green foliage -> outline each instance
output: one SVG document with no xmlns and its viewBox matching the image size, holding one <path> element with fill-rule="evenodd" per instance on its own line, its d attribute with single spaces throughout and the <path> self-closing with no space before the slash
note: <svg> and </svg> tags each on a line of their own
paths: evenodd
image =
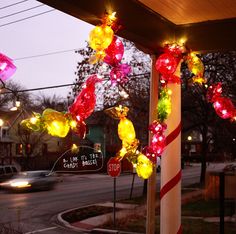
<svg viewBox="0 0 236 234">
<path fill-rule="evenodd" d="M 161 122 L 165 122 L 163 121 L 167 119 L 167 118 L 171 112 L 171 99 L 169 95 L 167 90 L 165 89 L 163 89 L 160 94 L 160 97 L 158 101 L 158 108 L 157 106 L 158 114 L 158 118 L 160 121 Z"/>
</svg>

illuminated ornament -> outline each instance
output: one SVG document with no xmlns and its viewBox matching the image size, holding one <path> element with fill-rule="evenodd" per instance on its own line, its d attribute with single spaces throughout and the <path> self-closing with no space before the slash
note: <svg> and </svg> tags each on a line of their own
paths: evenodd
<svg viewBox="0 0 236 234">
<path fill-rule="evenodd" d="M 149 125 L 149 130 L 154 134 L 158 134 L 156 133 L 160 134 L 163 134 L 166 129 L 167 129 L 167 125 L 165 123 L 161 123 L 156 120 L 154 120 L 152 124 Z"/>
<path fill-rule="evenodd" d="M 82 121 L 79 121 L 75 118 L 74 118 L 70 120 L 69 123 L 70 126 L 73 132 L 77 135 L 82 139 L 84 139 L 86 135 L 86 129 L 87 131 L 86 124 L 85 122 L 81 120 Z"/>
<path fill-rule="evenodd" d="M 233 104 L 231 100 L 229 98 L 223 97 L 218 97 L 213 104 L 215 110 L 218 116 L 219 116 L 224 119 L 233 118 L 235 109 Z"/>
<path fill-rule="evenodd" d="M 192 78 L 192 82 L 195 83 L 202 84 L 207 82 L 207 80 L 203 77 L 196 76 Z"/>
<path fill-rule="evenodd" d="M 206 97 L 208 102 L 213 102 L 222 95 L 222 85 L 219 81 L 219 83 L 214 84 L 210 86 L 209 87 L 207 91 Z"/>
<path fill-rule="evenodd" d="M 123 141 L 129 143 L 127 144 L 132 144 L 132 143 L 136 138 L 135 130 L 133 124 L 130 120 L 125 117 L 124 117 L 120 119 L 120 121 L 118 125 L 118 132 L 119 138 Z"/>
<path fill-rule="evenodd" d="M 89 39 L 89 44 L 91 48 L 97 51 L 101 51 L 106 49 L 111 43 L 113 39 L 114 33 L 110 26 L 103 25 L 101 26 L 97 26 L 90 32 Z"/>
<path fill-rule="evenodd" d="M 120 30 L 121 25 L 119 25 L 117 21 L 118 21 L 117 17 L 116 16 L 116 12 L 114 12 L 110 14 L 106 14 L 103 18 L 102 21 L 103 25 L 106 25 L 111 27 L 114 32 L 116 32 L 119 28 Z"/>
<path fill-rule="evenodd" d="M 127 64 L 120 64 L 112 68 L 111 72 L 110 73 L 110 77 L 112 84 L 120 83 L 121 84 L 126 83 L 128 80 L 127 75 L 131 73 L 131 67 Z"/>
<path fill-rule="evenodd" d="M 166 138 L 164 134 L 164 132 L 167 128 L 167 126 L 165 123 L 161 123 L 155 120 L 149 127 L 149 129 L 153 134 L 151 141 L 149 146 L 145 148 L 144 154 L 154 163 L 156 162 L 156 157 L 161 155 L 163 152 L 165 148 L 166 144 Z"/>
<path fill-rule="evenodd" d="M 236 108 L 233 113 L 233 115 L 231 119 L 231 121 L 236 121 Z"/>
<path fill-rule="evenodd" d="M 158 134 L 154 134 L 151 140 L 150 146 L 149 147 L 152 153 L 156 153 L 154 154 L 160 156 L 163 152 L 165 148 L 166 144 L 166 137 L 164 135 Z"/>
<path fill-rule="evenodd" d="M 32 117 L 28 119 L 22 120 L 20 124 L 22 124 L 20 125 L 26 129 L 34 131 L 42 131 L 44 128 L 41 118 L 41 115 L 38 113 L 34 113 L 34 117 Z"/>
<path fill-rule="evenodd" d="M 95 54 L 90 56 L 89 58 L 89 62 L 90 64 L 94 64 L 100 61 L 101 60 L 103 60 L 106 55 L 104 51 L 102 49 L 101 51 L 97 51 Z"/>
<path fill-rule="evenodd" d="M 169 83 L 180 84 L 181 82 L 180 77 L 177 76 L 173 74 L 169 74 L 171 75 L 162 75 L 160 79 L 161 83 L 165 84 Z"/>
<path fill-rule="evenodd" d="M 160 98 L 158 102 L 158 108 L 157 106 L 158 114 L 158 119 L 162 122 L 168 117 L 171 112 L 171 98 L 168 92 L 168 88 L 167 90 L 166 88 L 162 90 L 160 94 Z"/>
<path fill-rule="evenodd" d="M 144 155 L 143 154 L 139 154 L 139 156 L 137 158 L 136 173 L 137 171 L 138 176 L 144 179 L 147 179 L 152 175 L 153 171 L 153 165 L 151 161 Z"/>
<path fill-rule="evenodd" d="M 120 121 L 118 127 L 118 133 L 119 137 L 121 140 L 130 144 L 134 141 L 135 137 L 135 133 L 133 125 L 131 121 L 127 119 L 123 119 L 121 120 Z"/>
<path fill-rule="evenodd" d="M 12 60 L 3 54 L 0 53 L 0 78 L 2 81 L 6 81 L 9 78 L 14 74 L 16 70 L 16 66 L 13 64 Z"/>
<path fill-rule="evenodd" d="M 79 152 L 79 148 L 76 144 L 72 144 L 71 151 L 74 155 L 75 154 Z"/>
<path fill-rule="evenodd" d="M 169 44 L 165 44 L 164 48 L 164 52 L 167 53 L 168 53 L 176 57 L 181 57 L 182 55 L 185 51 L 185 47 L 182 45 L 180 45 L 176 43 L 173 43 Z"/>
<path fill-rule="evenodd" d="M 118 133 L 119 137 L 122 141 L 122 145 L 125 149 L 126 147 L 126 153 L 128 149 L 129 150 L 133 149 L 138 146 L 138 140 L 136 139 L 136 135 L 134 127 L 132 122 L 126 117 L 129 110 L 129 108 L 127 107 L 123 107 L 122 105 L 118 105 L 120 106 L 110 108 L 106 110 L 105 109 L 105 113 L 115 119 L 120 119 L 118 126 Z"/>
<path fill-rule="evenodd" d="M 187 64 L 190 71 L 195 75 L 201 77 L 203 77 L 204 71 L 204 65 L 201 60 L 197 55 L 197 53 L 193 52 L 191 52 L 188 57 L 187 60 Z"/>
<path fill-rule="evenodd" d="M 80 121 L 85 119 L 91 115 L 94 110 L 96 102 L 95 88 L 95 84 L 102 81 L 102 79 L 98 78 L 97 75 L 91 75 L 82 86 L 83 87 L 81 91 L 77 97 L 76 97 L 74 102 L 69 108 L 69 112 L 73 115 L 71 116 L 76 116 L 77 120 Z"/>
<path fill-rule="evenodd" d="M 168 53 L 163 53 L 165 54 L 160 55 L 156 62 L 155 66 L 156 66 L 157 71 L 159 71 L 162 75 L 166 76 L 174 73 L 177 67 L 177 59 L 175 57 Z"/>
<path fill-rule="evenodd" d="M 45 126 L 45 127 L 50 135 L 57 137 L 65 137 L 68 133 L 70 129 L 69 122 L 68 120 L 63 113 L 47 108 L 49 109 L 45 109 L 42 115 L 42 118 L 44 122 Z"/>
<path fill-rule="evenodd" d="M 157 158 L 159 155 L 154 152 L 152 148 L 149 146 L 147 146 L 143 148 L 142 153 L 154 164 L 156 164 L 157 160 Z"/>
<path fill-rule="evenodd" d="M 139 141 L 136 138 L 134 127 L 131 121 L 126 118 L 129 108 L 120 106 L 118 107 L 114 107 L 110 108 L 105 111 L 107 114 L 116 119 L 119 118 L 120 120 L 118 127 L 118 133 L 119 137 L 122 141 L 122 147 L 118 153 L 116 154 L 116 158 L 119 160 L 123 159 L 124 157 L 133 164 L 134 167 L 138 166 L 139 173 L 138 175 L 143 178 L 148 178 L 150 173 L 150 170 L 152 170 L 149 165 L 152 165 L 151 161 L 150 161 L 143 155 L 144 158 L 142 162 L 140 155 L 142 155 L 137 149 L 139 145 Z M 140 157 L 140 159 L 138 162 L 138 157 Z M 146 160 L 145 162 L 144 160 L 145 158 Z"/>
<path fill-rule="evenodd" d="M 103 61 L 112 66 L 113 66 L 119 63 L 122 59 L 124 52 L 124 47 L 122 41 L 118 38 L 114 36 L 112 43 L 111 43 L 107 49 L 105 49 L 105 56 L 103 60 Z"/>
<path fill-rule="evenodd" d="M 127 153 L 125 154 L 125 158 L 130 162 L 131 162 L 133 166 L 136 166 L 137 164 L 137 158 L 140 153 L 139 151 L 135 150 L 131 150 L 127 151 Z"/>
</svg>

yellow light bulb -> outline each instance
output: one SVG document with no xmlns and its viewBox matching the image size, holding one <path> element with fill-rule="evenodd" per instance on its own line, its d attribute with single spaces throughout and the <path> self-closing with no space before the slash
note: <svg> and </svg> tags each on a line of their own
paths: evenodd
<svg viewBox="0 0 236 234">
<path fill-rule="evenodd" d="M 30 117 L 30 123 L 35 124 L 36 123 L 38 119 L 36 117 L 32 117 L 31 119 Z"/>
<path fill-rule="evenodd" d="M 76 144 L 72 144 L 72 145 L 71 149 L 72 153 L 76 153 L 79 152 L 79 148 Z"/>
<path fill-rule="evenodd" d="M 138 176 L 144 179 L 148 179 L 151 175 L 153 172 L 153 165 L 152 163 L 145 155 L 141 154 L 138 157 L 137 162 L 136 169 Z"/>
<path fill-rule="evenodd" d="M 78 123 L 74 120 L 71 120 L 70 123 L 71 128 L 76 128 L 77 124 Z"/>
<path fill-rule="evenodd" d="M 116 19 L 116 15 L 115 17 L 116 13 L 117 12 L 114 12 L 108 16 L 109 19 L 113 21 Z"/>
<path fill-rule="evenodd" d="M 126 142 L 130 144 L 135 140 L 136 136 L 134 127 L 132 123 L 129 119 L 125 118 L 121 119 L 118 125 L 118 133 L 119 137 L 121 140 Z"/>
<path fill-rule="evenodd" d="M 168 95 L 172 95 L 172 90 L 171 89 L 167 89 L 167 93 Z"/>
</svg>

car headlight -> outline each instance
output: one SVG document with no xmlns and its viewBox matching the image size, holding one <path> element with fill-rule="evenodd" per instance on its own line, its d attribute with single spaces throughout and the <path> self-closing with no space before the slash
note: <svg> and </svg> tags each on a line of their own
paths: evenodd
<svg viewBox="0 0 236 234">
<path fill-rule="evenodd" d="M 11 182 L 10 185 L 11 187 L 24 188 L 29 187 L 32 185 L 27 181 L 20 181 L 16 182 Z"/>
</svg>

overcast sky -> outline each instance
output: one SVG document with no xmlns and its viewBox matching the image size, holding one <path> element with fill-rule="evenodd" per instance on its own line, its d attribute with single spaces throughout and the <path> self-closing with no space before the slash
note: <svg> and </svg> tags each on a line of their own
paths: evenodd
<svg viewBox="0 0 236 234">
<path fill-rule="evenodd" d="M 17 71 L 10 79 L 19 83 L 26 88 L 35 88 L 72 83 L 75 78 L 75 73 L 78 55 L 74 51 L 74 49 L 85 47 L 85 42 L 88 38 L 89 32 L 93 26 L 57 10 L 52 11 L 50 7 L 34 0 L 0 0 L 0 52 L 13 59 L 14 63 L 17 67 Z M 69 88 L 59 88 L 43 91 L 39 91 L 49 95 L 55 94 L 65 98 L 70 90 Z M 23 20 L 24 18 L 33 16 L 40 13 L 44 13 L 38 16 Z M 38 56 L 48 53 L 57 53 L 49 56 Z M 40 93 L 38 91 L 32 93 L 36 95 Z M 69 51 L 67 52 L 58 53 L 59 51 Z M 25 12 L 17 14 L 20 10 Z M 32 58 L 33 55 L 37 57 Z M 29 10 L 29 8 L 35 8 Z M 14 23 L 14 21 L 20 21 Z M 11 14 L 16 14 L 11 16 Z"/>
</svg>

